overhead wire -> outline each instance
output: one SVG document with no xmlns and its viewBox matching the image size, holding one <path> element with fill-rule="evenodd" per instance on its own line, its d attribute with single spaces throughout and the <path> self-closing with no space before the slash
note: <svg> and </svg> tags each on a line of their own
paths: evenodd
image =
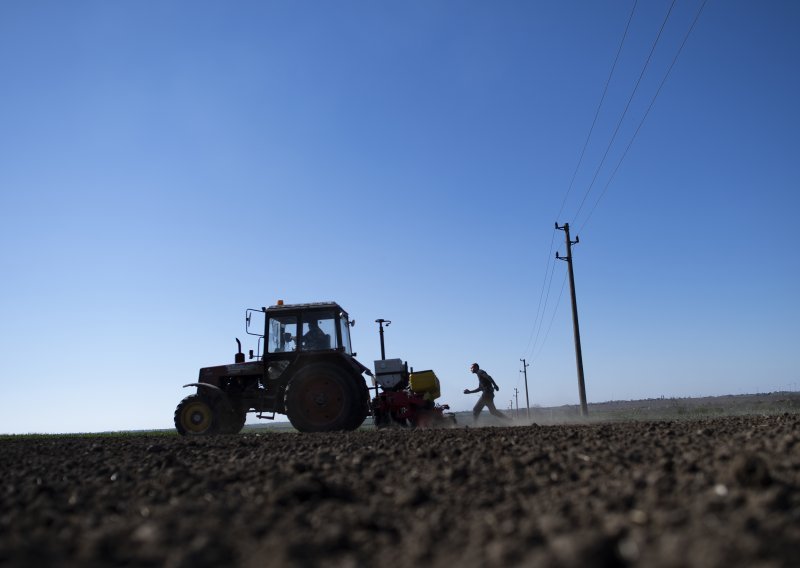
<svg viewBox="0 0 800 568">
<path fill-rule="evenodd" d="M 630 95 L 623 111 L 617 123 L 614 131 L 603 156 L 585 193 L 573 218 L 573 220 L 578 217 L 585 203 L 588 196 L 591 191 L 604 164 L 610 150 L 616 138 L 622 123 L 630 107 L 632 101 L 648 68 L 654 52 L 662 36 L 664 30 L 677 0 L 673 0 L 669 8 L 644 64 L 642 70 Z"/>
<path fill-rule="evenodd" d="M 560 292 L 554 308 L 552 314 L 545 337 L 539 347 L 539 352 L 532 358 L 531 362 L 536 361 L 541 354 L 551 329 L 561 301 L 565 287 L 567 279 L 567 274 L 565 271 L 562 281 Z"/>
<path fill-rule="evenodd" d="M 626 25 L 607 78 L 589 130 L 584 143 L 576 166 L 556 217 L 556 219 L 560 218 L 574 185 L 577 174 L 583 162 L 587 148 L 595 127 L 611 81 L 628 34 L 632 20 L 639 0 L 634 0 Z M 524 350 L 524 354 L 532 354 L 536 349 L 544 320 L 550 293 L 555 266 L 555 260 L 553 256 L 556 229 L 554 228 L 551 234 L 551 238 L 546 261 L 546 268 L 533 325 L 528 341 Z M 548 334 L 551 326 L 548 326 Z"/>
<path fill-rule="evenodd" d="M 527 355 L 532 349 L 531 344 L 533 341 L 534 349 L 536 344 L 534 340 L 534 335 L 537 329 L 537 324 L 539 321 L 542 304 L 542 300 L 546 289 L 548 273 L 550 272 L 551 264 L 552 248 L 555 235 L 555 230 L 553 228 L 550 245 L 550 251 L 548 254 L 545 273 L 544 272 L 544 277 L 537 307 L 537 311 L 535 316 L 534 321 L 529 338 L 523 353 Z M 538 341 L 538 334 L 536 337 Z"/>
<path fill-rule="evenodd" d="M 578 172 L 583 162 L 584 157 L 602 107 L 604 101 L 621 52 L 628 34 L 629 28 L 634 15 L 638 0 L 634 0 L 632 8 L 621 40 L 619 45 L 610 71 L 605 84 L 604 89 L 594 115 L 592 123 L 582 148 L 578 162 L 573 173 L 566 193 L 555 219 L 559 219 L 562 213 L 572 189 Z"/>
<path fill-rule="evenodd" d="M 629 142 L 616 165 L 604 187 L 585 219 L 578 230 L 579 233 L 588 223 L 597 207 L 615 176 L 632 145 L 643 125 L 664 85 L 677 61 L 703 10 L 708 0 L 703 0 L 673 59 L 659 85 Z"/>
<path fill-rule="evenodd" d="M 554 228 L 551 238 L 546 269 L 536 317 L 531 334 L 534 338 L 532 347 L 530 337 L 525 352 L 533 355 L 529 363 L 533 364 L 541 354 L 548 338 L 565 289 L 567 273 L 565 273 L 559 294 L 543 339 L 539 340 L 550 294 L 554 273 L 555 260 L 552 255 L 556 229 Z M 703 11 L 708 0 L 703 0 L 675 55 L 630 140 L 600 194 L 576 233 L 576 236 L 586 226 L 609 187 L 643 125 Z M 645 74 L 677 0 L 673 0 L 661 26 L 632 92 L 601 160 L 573 218 L 573 223 L 577 220 L 605 162 L 635 95 Z M 619 47 L 591 126 L 569 185 L 557 217 L 562 213 L 571 191 L 577 174 L 581 166 L 611 79 L 626 37 L 637 4 L 635 0 Z"/>
<path fill-rule="evenodd" d="M 544 337 L 539 347 L 538 351 L 534 356 L 535 347 L 530 353 L 531 356 L 530 361 L 526 361 L 529 365 L 533 365 L 540 355 L 548 338 L 563 295 L 564 290 L 567 279 L 567 274 L 565 271 L 562 283 L 558 298 L 554 307 L 552 313 L 548 327 Z M 519 387 L 520 377 L 518 374 L 517 388 Z M 551 285 L 552 283 L 552 276 L 554 273 L 554 269 L 551 273 Z M 520 371 L 521 375 L 524 371 Z"/>
<path fill-rule="evenodd" d="M 538 321 L 538 325 L 536 331 L 536 338 L 530 352 L 532 354 L 535 350 L 544 320 L 548 301 L 549 301 L 550 292 L 552 285 L 553 278 L 555 274 L 555 264 L 554 261 L 548 267 L 548 272 L 546 272 L 546 277 L 549 272 L 549 279 L 547 283 L 544 306 L 541 313 L 541 316 Z"/>
</svg>

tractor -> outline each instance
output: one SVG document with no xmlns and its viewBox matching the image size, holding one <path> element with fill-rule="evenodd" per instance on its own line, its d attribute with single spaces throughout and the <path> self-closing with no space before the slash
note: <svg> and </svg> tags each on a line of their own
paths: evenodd
<svg viewBox="0 0 800 568">
<path fill-rule="evenodd" d="M 350 329 L 355 323 L 336 302 L 285 305 L 279 300 L 274 306 L 245 310 L 246 332 L 259 338 L 256 353 L 250 350 L 248 362 L 237 337 L 238 350 L 233 363 L 200 369 L 198 381 L 183 386 L 196 388 L 196 392 L 184 398 L 175 409 L 174 420 L 177 431 L 182 435 L 237 434 L 243 427 L 249 412 L 263 419 L 274 419 L 276 414 L 285 414 L 296 429 L 302 432 L 320 432 L 358 429 L 371 413 L 377 428 L 389 426 L 436 427 L 455 423 L 454 415 L 443 412 L 449 408 L 433 402 L 440 396 L 439 381 L 433 371 L 409 372 L 407 364 L 398 359 L 386 359 L 383 337 L 383 320 L 375 320 L 381 323 L 381 360 L 375 361 L 376 374 L 359 362 L 351 348 Z M 364 374 L 372 377 L 375 396 L 371 400 Z"/>
<path fill-rule="evenodd" d="M 246 333 L 259 337 L 257 353 L 249 352 L 250 361 L 246 361 L 239 341 L 233 364 L 200 368 L 198 382 L 183 386 L 196 388 L 196 392 L 184 398 L 175 409 L 174 420 L 177 431 L 183 435 L 235 434 L 243 428 L 248 412 L 254 412 L 258 418 L 273 419 L 276 414 L 285 414 L 296 429 L 302 432 L 317 432 L 358 429 L 370 412 L 370 396 L 363 374 L 373 375 L 369 369 L 357 361 L 351 348 L 350 327 L 355 323 L 336 302 L 285 305 L 279 300 L 275 306 L 246 310 Z"/>
</svg>

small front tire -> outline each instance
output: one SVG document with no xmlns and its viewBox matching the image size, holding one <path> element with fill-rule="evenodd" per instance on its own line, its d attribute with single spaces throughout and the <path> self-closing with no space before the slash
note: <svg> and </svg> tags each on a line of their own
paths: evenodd
<svg viewBox="0 0 800 568">
<path fill-rule="evenodd" d="M 219 421 L 214 410 L 214 406 L 213 401 L 206 397 L 195 394 L 186 397 L 180 402 L 175 411 L 174 417 L 174 421 L 176 429 L 180 435 L 191 436 L 198 436 L 215 434 L 219 427 Z"/>
</svg>

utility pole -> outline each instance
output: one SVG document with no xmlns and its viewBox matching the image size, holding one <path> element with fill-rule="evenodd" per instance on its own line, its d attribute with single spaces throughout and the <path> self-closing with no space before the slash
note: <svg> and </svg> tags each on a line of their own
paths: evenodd
<svg viewBox="0 0 800 568">
<path fill-rule="evenodd" d="M 516 418 L 519 419 L 519 392 L 518 388 L 515 387 L 514 392 L 515 390 L 516 410 Z"/>
<path fill-rule="evenodd" d="M 385 353 L 384 336 L 384 322 L 387 328 L 391 324 L 391 320 L 378 319 L 374 321 L 379 324 L 379 330 L 381 350 L 381 359 L 384 360 L 386 359 Z"/>
<path fill-rule="evenodd" d="M 577 306 L 574 278 L 572 255 L 572 244 L 579 244 L 579 237 L 574 241 L 570 241 L 569 224 L 565 223 L 561 228 L 556 221 L 555 226 L 556 229 L 565 231 L 565 235 L 567 251 L 567 257 L 561 257 L 556 251 L 556 259 L 567 261 L 570 287 L 575 348 L 581 410 L 582 416 L 588 416 L 588 411 L 586 397 L 581 345 Z"/>
<path fill-rule="evenodd" d="M 530 407 L 528 387 L 527 374 L 527 367 L 531 365 L 525 362 L 527 361 L 524 358 L 519 360 L 523 363 L 523 369 L 525 385 L 526 403 L 527 413 L 527 417 L 530 421 L 531 416 L 530 415 Z"/>
</svg>

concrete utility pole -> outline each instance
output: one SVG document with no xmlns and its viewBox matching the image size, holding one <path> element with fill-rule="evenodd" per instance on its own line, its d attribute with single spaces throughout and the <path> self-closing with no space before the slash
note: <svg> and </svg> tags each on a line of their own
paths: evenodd
<svg viewBox="0 0 800 568">
<path fill-rule="evenodd" d="M 518 398 L 519 392 L 518 388 L 515 387 L 514 392 L 515 390 L 516 410 L 516 418 L 519 419 L 519 402 Z"/>
<path fill-rule="evenodd" d="M 565 223 L 561 228 L 556 221 L 555 226 L 556 229 L 565 231 L 566 244 L 567 248 L 567 257 L 561 257 L 556 251 L 556 259 L 567 261 L 571 296 L 574 337 L 579 388 L 579 392 L 582 416 L 588 416 L 588 411 L 586 399 L 584 375 L 579 324 L 574 279 L 572 256 L 572 244 L 579 244 L 579 237 L 574 241 L 570 241 L 569 224 Z"/>
<path fill-rule="evenodd" d="M 530 415 L 530 407 L 528 387 L 527 374 L 527 367 L 531 365 L 525 362 L 527 361 L 524 358 L 519 360 L 523 363 L 523 367 L 522 372 L 524 373 L 525 389 L 526 399 L 527 417 L 530 421 L 531 416 Z"/>
</svg>

